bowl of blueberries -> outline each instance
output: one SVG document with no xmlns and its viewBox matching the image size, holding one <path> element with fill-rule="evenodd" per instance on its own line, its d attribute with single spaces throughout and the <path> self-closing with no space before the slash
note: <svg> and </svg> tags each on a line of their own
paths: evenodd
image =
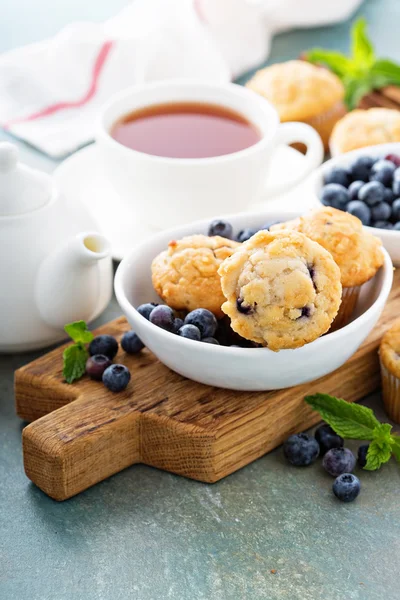
<svg viewBox="0 0 400 600">
<path fill-rule="evenodd" d="M 324 205 L 345 211 L 359 218 L 371 233 L 379 237 L 392 259 L 395 266 L 400 266 L 400 143 L 392 143 L 367 147 L 343 154 L 328 161 L 318 168 L 313 178 L 313 186 L 320 202 Z"/>
</svg>

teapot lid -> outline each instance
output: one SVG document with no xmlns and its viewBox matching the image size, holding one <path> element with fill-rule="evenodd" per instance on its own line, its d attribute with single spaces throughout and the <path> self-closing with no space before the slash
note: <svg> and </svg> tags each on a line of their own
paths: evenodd
<svg viewBox="0 0 400 600">
<path fill-rule="evenodd" d="M 41 207 L 47 203 L 52 195 L 53 186 L 51 177 L 37 170 L 30 168 L 18 162 L 18 151 L 16 145 L 6 142 L 0 143 L 0 217 L 5 216 L 18 215 L 30 212 Z"/>
</svg>

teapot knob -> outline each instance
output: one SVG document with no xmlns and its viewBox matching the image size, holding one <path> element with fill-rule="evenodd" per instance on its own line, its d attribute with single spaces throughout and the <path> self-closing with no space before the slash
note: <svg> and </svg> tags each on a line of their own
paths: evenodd
<svg viewBox="0 0 400 600">
<path fill-rule="evenodd" d="M 0 144 L 0 172 L 3 173 L 13 170 L 17 166 L 18 160 L 18 152 L 17 148 L 13 143 L 5 142 Z"/>
</svg>

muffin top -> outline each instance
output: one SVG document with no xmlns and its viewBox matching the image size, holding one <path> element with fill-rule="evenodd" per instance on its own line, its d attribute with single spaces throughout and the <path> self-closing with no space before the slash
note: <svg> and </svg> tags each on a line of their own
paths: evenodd
<svg viewBox="0 0 400 600">
<path fill-rule="evenodd" d="M 282 121 L 301 120 L 308 119 L 329 110 L 338 102 L 342 101 L 344 97 L 344 87 L 338 77 L 324 68 L 317 67 L 305 61 L 294 60 L 286 62 L 275 64 L 258 71 L 246 85 L 249 88 L 263 96 L 274 105 Z"/>
<path fill-rule="evenodd" d="M 318 338 L 328 330 L 337 313 L 341 300 L 340 272 L 332 257 L 325 249 L 302 234 L 289 230 L 272 233 L 264 230 L 258 232 L 235 251 L 232 256 L 224 261 L 219 269 L 222 289 L 227 301 L 222 305 L 222 309 L 231 319 L 231 327 L 244 338 L 260 343 L 274 351 L 299 347 Z"/>
<path fill-rule="evenodd" d="M 384 335 L 381 342 L 379 351 L 381 360 L 384 366 L 394 375 L 400 378 L 400 318 L 395 323 Z"/>
<path fill-rule="evenodd" d="M 208 236 L 199 234 L 185 237 L 179 240 L 174 240 L 169 243 L 168 249 L 160 253 L 152 262 L 152 280 L 154 288 L 159 295 L 172 309 L 192 311 L 197 308 L 206 308 L 212 312 L 218 317 L 223 317 L 221 306 L 225 299 L 222 292 L 218 269 L 223 260 L 230 256 L 240 244 L 234 241 L 218 236 Z"/>
<path fill-rule="evenodd" d="M 331 154 L 336 155 L 366 146 L 392 142 L 400 141 L 400 111 L 383 108 L 373 108 L 366 110 L 355 110 L 350 112 L 337 122 L 332 132 L 330 140 L 330 146 Z"/>
<path fill-rule="evenodd" d="M 318 243 L 330 252 L 340 269 L 342 287 L 349 287 L 361 285 L 373 277 L 378 269 L 382 266 L 384 259 L 381 241 L 376 237 L 364 230 L 361 222 L 357 217 L 331 207 L 324 207 L 297 219 L 272 226 L 270 231 L 277 231 L 285 229 L 289 229 L 301 232 L 311 239 Z"/>
</svg>

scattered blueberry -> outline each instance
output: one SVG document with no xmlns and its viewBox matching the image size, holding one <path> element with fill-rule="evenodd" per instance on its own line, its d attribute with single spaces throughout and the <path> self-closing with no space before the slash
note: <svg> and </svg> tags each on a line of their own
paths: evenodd
<svg viewBox="0 0 400 600">
<path fill-rule="evenodd" d="M 184 325 L 184 323 L 183 319 L 179 318 L 175 318 L 174 325 L 174 332 L 177 333 L 178 333 L 179 329 Z"/>
<path fill-rule="evenodd" d="M 207 343 L 211 344 L 220 345 L 218 341 L 218 340 L 213 337 L 205 337 L 204 339 L 203 337 L 201 341 Z"/>
<path fill-rule="evenodd" d="M 386 157 L 385 155 L 385 159 L 390 161 L 397 167 L 399 167 L 400 165 L 400 156 L 393 154 L 388 154 Z"/>
<path fill-rule="evenodd" d="M 349 169 L 349 173 L 351 177 L 354 181 L 357 180 L 361 180 L 365 182 L 369 180 L 370 171 L 374 161 L 371 157 L 365 156 L 361 156 L 355 160 L 352 164 Z"/>
<path fill-rule="evenodd" d="M 333 484 L 332 489 L 335 496 L 340 500 L 344 502 L 351 502 L 355 500 L 359 494 L 361 488 L 359 479 L 355 475 L 351 473 L 343 473 L 337 477 Z"/>
<path fill-rule="evenodd" d="M 159 327 L 170 332 L 174 332 L 174 323 L 175 319 L 173 311 L 171 308 L 165 305 L 160 305 L 155 307 L 151 313 L 149 318 L 150 322 Z"/>
<path fill-rule="evenodd" d="M 215 220 L 209 225 L 208 236 L 221 236 L 228 239 L 233 239 L 233 228 L 231 224 L 225 221 L 221 220 Z"/>
<path fill-rule="evenodd" d="M 333 167 L 330 172 L 327 173 L 324 178 L 324 183 L 327 184 L 334 183 L 342 185 L 348 187 L 350 180 L 350 176 L 348 172 L 344 168 L 340 167 Z"/>
<path fill-rule="evenodd" d="M 373 225 L 375 228 L 386 229 L 393 229 L 393 224 L 387 221 L 379 220 L 381 221 L 375 221 Z"/>
<path fill-rule="evenodd" d="M 88 376 L 92 379 L 97 380 L 101 380 L 104 370 L 112 364 L 110 359 L 106 355 L 97 354 L 89 357 L 86 363 L 86 372 Z"/>
<path fill-rule="evenodd" d="M 383 201 L 391 205 L 395 199 L 395 197 L 392 190 L 389 188 L 385 188 L 384 199 Z"/>
<path fill-rule="evenodd" d="M 318 442 L 311 436 L 305 433 L 298 433 L 290 436 L 285 442 L 283 446 L 284 454 L 287 460 L 294 466 L 307 466 L 313 463 L 317 458 L 320 451 Z"/>
<path fill-rule="evenodd" d="M 247 228 L 248 229 L 241 230 L 238 235 L 237 237 L 237 241 L 241 243 L 245 242 L 246 241 L 252 237 L 258 231 L 257 229 L 253 229 Z"/>
<path fill-rule="evenodd" d="M 371 208 L 371 217 L 373 221 L 374 221 L 385 220 L 383 221 L 389 220 L 392 212 L 392 209 L 390 205 L 385 202 L 381 202 L 380 204 L 376 205 Z"/>
<path fill-rule="evenodd" d="M 348 189 L 350 200 L 354 200 L 358 199 L 358 193 L 361 188 L 364 184 L 364 182 L 360 180 L 356 180 L 351 183 Z"/>
<path fill-rule="evenodd" d="M 346 205 L 349 201 L 349 194 L 347 189 L 342 185 L 335 183 L 326 184 L 322 189 L 320 200 L 326 206 L 332 206 L 338 209 L 344 209 Z"/>
<path fill-rule="evenodd" d="M 400 196 L 400 168 L 397 168 L 394 173 L 393 177 L 392 190 L 394 194 L 396 197 Z"/>
<path fill-rule="evenodd" d="M 366 464 L 367 460 L 367 453 L 369 448 L 369 444 L 363 444 L 358 448 L 357 459 L 358 465 L 363 468 Z"/>
<path fill-rule="evenodd" d="M 375 162 L 372 167 L 370 173 L 370 180 L 378 181 L 382 183 L 386 187 L 392 186 L 393 176 L 394 172 L 396 168 L 394 164 L 390 161 L 382 159 Z"/>
<path fill-rule="evenodd" d="M 383 201 L 384 197 L 384 185 L 378 181 L 372 181 L 365 184 L 359 191 L 358 196 L 359 200 L 360 200 L 371 206 L 378 204 Z"/>
<path fill-rule="evenodd" d="M 360 219 L 363 225 L 369 225 L 371 220 L 371 209 L 363 202 L 359 200 L 353 200 L 347 204 L 346 209 L 347 212 L 355 216 Z"/>
<path fill-rule="evenodd" d="M 147 303 L 140 305 L 136 310 L 144 317 L 148 320 L 149 320 L 150 315 L 153 310 L 156 306 L 159 306 L 155 303 Z"/>
<path fill-rule="evenodd" d="M 400 221 L 396 223 L 393 226 L 393 230 L 400 231 Z"/>
<path fill-rule="evenodd" d="M 328 424 L 322 424 L 315 432 L 315 438 L 319 444 L 320 450 L 320 455 L 322 456 L 326 454 L 326 452 L 333 448 L 338 448 L 343 447 L 344 441 L 342 437 L 335 433 L 335 432 Z"/>
<path fill-rule="evenodd" d="M 198 341 L 201 339 L 201 334 L 199 329 L 197 326 L 190 324 L 184 324 L 178 331 L 178 335 L 185 338 Z"/>
<path fill-rule="evenodd" d="M 201 308 L 191 311 L 186 317 L 184 323 L 194 325 L 199 329 L 203 338 L 213 337 L 216 332 L 218 326 L 218 322 L 213 313 L 206 309 Z"/>
<path fill-rule="evenodd" d="M 118 352 L 118 343 L 114 337 L 110 335 L 99 335 L 92 340 L 89 345 L 89 354 L 92 356 L 97 354 L 101 354 L 106 356 L 112 360 Z"/>
<path fill-rule="evenodd" d="M 393 202 L 392 207 L 392 217 L 395 222 L 400 221 L 400 198 L 398 198 Z"/>
<path fill-rule="evenodd" d="M 356 460 L 353 453 L 347 448 L 340 447 L 330 449 L 324 456 L 322 465 L 329 474 L 336 477 L 344 473 L 350 473 L 355 467 Z"/>
<path fill-rule="evenodd" d="M 136 354 L 141 351 L 144 347 L 143 343 L 135 332 L 131 330 L 125 333 L 122 337 L 121 341 L 121 345 L 124 351 L 129 354 Z"/>
<path fill-rule="evenodd" d="M 115 364 L 108 367 L 104 372 L 102 376 L 102 380 L 104 384 L 110 391 L 115 392 L 119 392 L 125 389 L 129 382 L 131 377 L 130 372 L 126 366 L 119 364 Z"/>
</svg>

